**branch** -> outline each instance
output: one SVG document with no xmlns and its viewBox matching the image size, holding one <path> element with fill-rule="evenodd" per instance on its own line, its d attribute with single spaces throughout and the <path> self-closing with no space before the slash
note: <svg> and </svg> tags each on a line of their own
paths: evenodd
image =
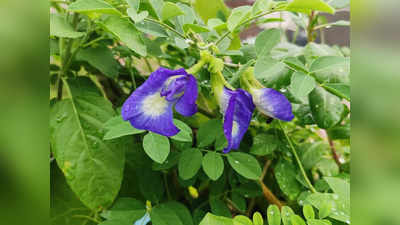
<svg viewBox="0 0 400 225">
<path fill-rule="evenodd" d="M 271 163 L 271 160 L 267 160 L 264 166 L 263 170 L 262 175 L 258 181 L 262 189 L 264 197 L 265 197 L 268 202 L 277 205 L 280 210 L 283 206 L 283 203 L 273 194 L 269 188 L 265 185 L 263 181 L 266 174 Z M 250 212 L 249 210 L 248 213 Z"/>
</svg>

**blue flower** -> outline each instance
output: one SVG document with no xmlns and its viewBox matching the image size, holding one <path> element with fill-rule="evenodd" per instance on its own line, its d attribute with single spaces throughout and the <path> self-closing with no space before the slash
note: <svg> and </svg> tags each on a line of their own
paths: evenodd
<svg viewBox="0 0 400 225">
<path fill-rule="evenodd" d="M 285 96 L 279 92 L 271 88 L 262 88 L 258 89 L 253 87 L 250 91 L 251 91 L 253 97 L 253 101 L 257 108 L 260 112 L 266 115 L 280 120 L 287 121 L 291 121 L 294 117 L 291 104 Z"/>
<path fill-rule="evenodd" d="M 139 87 L 138 87 L 124 103 L 122 107 L 122 119 L 130 121 L 133 127 L 139 129 L 148 130 L 166 136 L 175 136 L 180 130 L 173 124 L 173 106 L 178 113 L 184 116 L 191 116 L 197 112 L 196 100 L 198 95 L 197 83 L 194 76 L 187 73 L 184 69 L 172 70 L 161 67 L 149 75 L 149 78 Z"/>
<path fill-rule="evenodd" d="M 244 90 L 238 89 L 234 91 L 225 87 L 224 87 L 222 92 L 219 96 L 219 100 L 221 112 L 224 116 L 224 122 L 223 126 L 224 134 L 228 142 L 227 147 L 222 151 L 227 154 L 232 149 L 238 149 L 241 141 L 249 126 L 255 106 L 254 105 L 250 94 Z"/>
</svg>

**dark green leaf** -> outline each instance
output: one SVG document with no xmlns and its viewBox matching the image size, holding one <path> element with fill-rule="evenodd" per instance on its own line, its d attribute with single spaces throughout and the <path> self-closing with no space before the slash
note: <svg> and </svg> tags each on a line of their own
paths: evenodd
<svg viewBox="0 0 400 225">
<path fill-rule="evenodd" d="M 236 208 L 243 212 L 245 212 L 247 208 L 247 206 L 246 199 L 239 194 L 235 192 L 234 191 L 231 195 L 231 199 L 234 206 Z"/>
<path fill-rule="evenodd" d="M 295 200 L 300 193 L 301 193 L 302 189 L 301 185 L 298 182 L 296 178 L 297 172 L 295 165 L 285 160 L 280 160 L 276 166 L 275 167 L 275 177 L 277 181 L 282 192 L 286 194 L 291 200 Z"/>
<path fill-rule="evenodd" d="M 51 108 L 50 117 L 50 135 L 51 148 L 59 166 L 65 175 L 67 181 L 71 188 L 85 205 L 93 210 L 110 206 L 119 191 L 122 179 L 125 160 L 125 151 L 132 146 L 132 142 L 128 139 L 121 139 L 109 141 L 103 141 L 103 124 L 115 115 L 112 105 L 96 91 L 96 87 L 86 76 L 78 79 L 65 81 L 65 86 L 71 97 L 58 102 Z"/>
<path fill-rule="evenodd" d="M 321 142 L 316 142 L 311 144 L 303 145 L 302 146 L 303 152 L 301 156 L 301 160 L 305 169 L 308 170 L 315 166 L 323 157 L 328 151 L 329 150 L 329 146 L 324 142 L 320 141 Z"/>
<path fill-rule="evenodd" d="M 165 161 L 169 154 L 170 150 L 170 144 L 168 138 L 164 136 L 155 133 L 149 132 L 148 134 L 144 136 L 143 143 L 143 147 L 146 153 L 150 158 L 159 163 L 163 163 Z"/>
<path fill-rule="evenodd" d="M 219 133 L 222 133 L 222 125 L 221 120 L 214 119 L 206 122 L 201 125 L 198 131 L 197 136 L 198 147 L 204 147 L 209 145 L 213 143 Z"/>
<path fill-rule="evenodd" d="M 119 198 L 112 207 L 111 209 L 107 210 L 101 214 L 102 216 L 103 217 L 109 220 L 116 220 L 123 221 L 127 223 L 132 223 L 130 222 L 135 221 L 143 217 L 146 212 L 145 205 L 141 202 L 133 198 Z"/>
<path fill-rule="evenodd" d="M 141 193 L 145 199 L 150 201 L 153 202 L 160 202 L 162 199 L 164 195 L 164 188 L 162 174 L 159 172 L 153 171 L 149 168 L 142 168 L 138 170 L 136 170 L 136 174 L 138 178 L 137 182 Z"/>
<path fill-rule="evenodd" d="M 325 89 L 335 95 L 350 101 L 350 94 L 351 96 L 350 89 L 350 85 L 349 85 L 342 83 L 327 83 L 322 85 Z"/>
<path fill-rule="evenodd" d="M 211 212 L 215 214 L 215 215 L 227 217 L 231 218 L 232 216 L 230 211 L 225 202 L 213 196 L 210 196 L 209 202 L 211 210 Z"/>
<path fill-rule="evenodd" d="M 204 171 L 210 179 L 214 180 L 214 181 L 218 179 L 222 174 L 224 170 L 224 163 L 222 158 L 221 155 L 215 152 L 208 152 L 204 157 L 202 162 L 202 166 Z"/>
<path fill-rule="evenodd" d="M 104 46 L 99 46 L 95 48 L 90 48 L 81 49 L 76 56 L 77 60 L 84 61 L 88 62 L 89 64 L 97 69 L 102 73 L 107 76 L 111 78 L 115 78 L 118 76 L 119 72 L 119 63 L 116 61 L 112 52 L 108 47 Z"/>
<path fill-rule="evenodd" d="M 63 38 L 77 38 L 81 37 L 86 33 L 75 31 L 73 27 L 67 21 L 64 16 L 52 13 L 51 15 L 50 13 L 50 36 L 55 36 Z"/>
<path fill-rule="evenodd" d="M 146 56 L 147 52 L 141 34 L 129 20 L 129 19 L 118 17 L 120 16 L 111 16 L 104 22 L 104 26 L 119 39 L 131 49 L 137 53 L 142 56 Z"/>
<path fill-rule="evenodd" d="M 159 206 L 154 208 L 153 208 L 150 213 L 150 217 L 153 225 L 184 225 L 181 220 L 173 210 L 166 206 L 162 205 Z"/>
<path fill-rule="evenodd" d="M 173 201 L 174 202 L 168 202 L 162 205 L 174 211 L 177 216 L 179 217 L 183 224 L 184 225 L 193 225 L 193 221 L 192 216 L 190 212 L 186 207 L 186 206 L 181 203 Z"/>
<path fill-rule="evenodd" d="M 198 149 L 192 148 L 193 149 L 189 149 L 182 151 L 180 159 L 178 165 L 179 175 L 183 180 L 187 180 L 191 178 L 196 175 L 202 164 L 202 154 Z"/>
<path fill-rule="evenodd" d="M 326 91 L 322 87 L 317 87 L 309 94 L 309 100 L 312 113 L 314 119 L 320 128 L 328 129 L 334 126 L 341 120 L 341 116 L 343 112 L 344 108 L 343 104 L 342 104 L 340 99 L 336 96 Z"/>
<path fill-rule="evenodd" d="M 257 159 L 250 155 L 246 153 L 240 152 L 232 152 L 227 155 L 229 163 L 236 172 L 248 179 L 255 180 L 259 179 L 261 175 L 262 171 Z"/>
<path fill-rule="evenodd" d="M 262 134 L 264 133 L 256 135 L 253 139 L 253 144 L 250 150 L 250 153 L 261 156 L 267 155 L 273 153 L 276 149 L 278 145 L 278 143 L 277 139 L 273 135 L 265 134 Z"/>
</svg>

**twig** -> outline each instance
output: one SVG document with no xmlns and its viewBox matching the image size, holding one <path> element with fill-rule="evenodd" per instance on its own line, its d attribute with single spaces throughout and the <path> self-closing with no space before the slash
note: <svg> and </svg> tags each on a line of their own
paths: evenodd
<svg viewBox="0 0 400 225">
<path fill-rule="evenodd" d="M 332 140 L 328 134 L 327 132 L 327 136 L 330 147 L 332 154 L 333 157 L 336 163 L 339 167 L 340 169 L 341 163 L 339 157 L 339 156 L 336 151 L 336 148 L 335 148 L 333 140 Z"/>
<path fill-rule="evenodd" d="M 262 191 L 264 196 L 268 202 L 276 205 L 281 209 L 283 205 L 283 204 L 271 191 L 264 183 L 263 181 L 265 177 L 269 167 L 271 163 L 271 160 L 267 160 L 263 168 L 263 171 L 261 176 L 258 182 L 262 188 Z"/>
</svg>

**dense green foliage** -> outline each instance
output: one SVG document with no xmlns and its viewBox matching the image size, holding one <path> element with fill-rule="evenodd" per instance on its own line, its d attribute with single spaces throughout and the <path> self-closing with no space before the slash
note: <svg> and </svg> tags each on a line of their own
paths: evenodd
<svg viewBox="0 0 400 225">
<path fill-rule="evenodd" d="M 228 9 L 221 0 L 74 0 L 68 1 L 51 1 L 50 32 L 50 92 L 51 200 L 52 225 L 78 224 L 131 225 L 146 214 L 154 225 L 280 225 L 322 225 L 350 223 L 350 159 L 349 136 L 350 123 L 349 48 L 316 43 L 320 33 L 331 26 L 349 25 L 346 21 L 327 22 L 323 13 L 334 14 L 336 9 L 347 7 L 348 1 L 299 0 L 287 1 L 257 0 L 253 5 Z M 175 116 L 174 122 L 181 131 L 170 138 L 134 128 L 120 117 L 121 103 L 160 66 L 171 68 L 184 68 L 195 74 L 199 84 L 198 113 L 191 117 Z M 227 142 L 222 130 L 222 120 L 210 86 L 210 71 L 219 66 L 215 63 L 196 65 L 208 53 L 207 57 L 224 60 L 223 75 L 234 88 L 240 87 L 240 79 L 249 69 L 254 69 L 254 76 L 263 86 L 282 91 L 292 104 L 295 119 L 290 122 L 271 120 L 256 111 L 249 129 L 238 150 L 223 155 L 222 151 Z M 267 29 L 258 34 L 254 43 L 242 43 L 238 35 L 251 25 L 278 24 L 284 22 L 278 12 L 286 12 L 298 29 L 291 42 L 283 29 Z M 307 33 L 308 43 L 304 46 L 295 45 L 298 32 Z M 274 15 L 265 19 L 266 14 Z"/>
</svg>

